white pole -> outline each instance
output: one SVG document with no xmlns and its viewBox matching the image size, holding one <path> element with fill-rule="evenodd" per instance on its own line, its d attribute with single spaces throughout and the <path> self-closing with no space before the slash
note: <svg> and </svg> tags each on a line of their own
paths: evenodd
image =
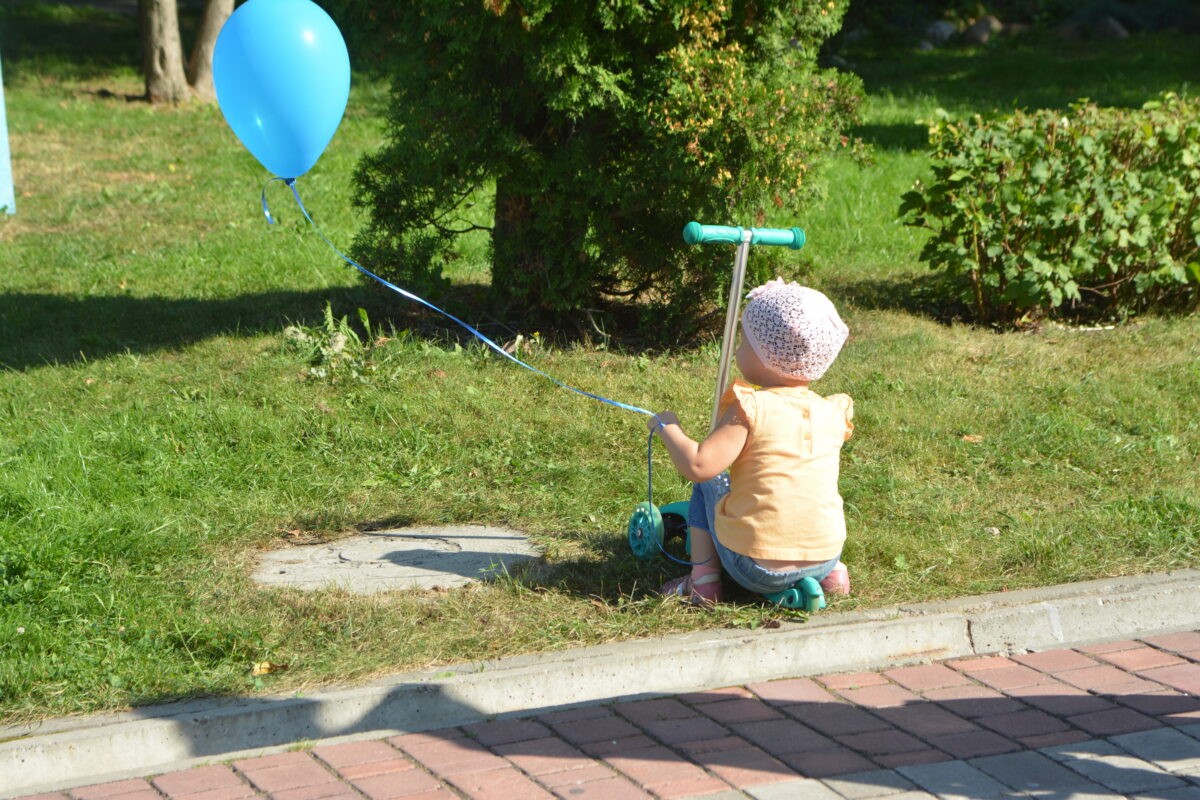
<svg viewBox="0 0 1200 800">
<path fill-rule="evenodd" d="M 12 177 L 11 160 L 8 135 L 3 87 L 2 70 L 0 70 L 0 209 L 10 215 L 15 214 L 15 195 Z"/>
<path fill-rule="evenodd" d="M 736 332 L 745 273 L 753 231 L 748 228 L 742 230 L 741 240 L 736 251 L 722 344 L 710 430 L 715 429 L 718 419 L 720 401 L 727 387 L 730 369 L 733 356 L 733 343 Z"/>
</svg>

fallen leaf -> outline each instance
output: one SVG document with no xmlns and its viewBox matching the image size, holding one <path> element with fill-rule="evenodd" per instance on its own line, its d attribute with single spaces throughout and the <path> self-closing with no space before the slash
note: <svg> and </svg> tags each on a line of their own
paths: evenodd
<svg viewBox="0 0 1200 800">
<path fill-rule="evenodd" d="M 260 676 L 276 672 L 280 672 L 288 670 L 290 665 L 284 664 L 274 663 L 267 661 L 253 663 L 251 672 L 252 676 Z"/>
</svg>

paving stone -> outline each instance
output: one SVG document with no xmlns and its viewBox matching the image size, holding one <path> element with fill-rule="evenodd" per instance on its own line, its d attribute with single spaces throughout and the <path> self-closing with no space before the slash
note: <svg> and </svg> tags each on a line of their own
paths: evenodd
<svg viewBox="0 0 1200 800">
<path fill-rule="evenodd" d="M 1177 789 L 1172 789 L 1160 791 L 1156 791 L 1151 795 L 1141 794 L 1130 795 L 1128 800 L 1200 800 L 1200 786 L 1190 786 Z"/>
<path fill-rule="evenodd" d="M 836 737 L 839 742 L 852 749 L 870 756 L 919 751 L 928 747 L 925 743 L 908 734 L 896 729 L 882 731 L 875 731 L 866 733 L 845 735 Z"/>
<path fill-rule="evenodd" d="M 591 756 L 600 757 L 615 753 L 630 752 L 635 750 L 658 746 L 659 743 L 647 736 L 640 734 L 639 735 L 615 740 L 604 740 L 579 745 L 579 750 Z"/>
<path fill-rule="evenodd" d="M 1186 663 L 1180 665 L 1147 670 L 1139 674 L 1146 678 L 1194 695 L 1200 695 L 1200 664 L 1194 663 Z"/>
<path fill-rule="evenodd" d="M 802 779 L 770 784 L 764 786 L 748 788 L 746 793 L 755 800 L 795 800 L 799 798 L 806 800 L 842 800 L 842 797 L 819 781 L 808 779 Z"/>
<path fill-rule="evenodd" d="M 756 696 L 751 690 L 742 686 L 735 686 L 697 692 L 685 693 L 676 696 L 679 701 L 695 706 L 715 702 L 725 701 L 736 698 L 750 698 Z"/>
<path fill-rule="evenodd" d="M 873 712 L 881 718 L 891 723 L 900 729 L 921 736 L 957 733 L 966 733 L 979 730 L 978 726 L 934 704 L 921 703 L 899 707 L 886 707 L 877 709 Z"/>
<path fill-rule="evenodd" d="M 124 798 L 128 796 L 143 795 L 147 792 L 152 792 L 157 795 L 152 786 L 142 778 L 86 786 L 71 790 L 70 795 L 78 800 L 108 800 L 108 798 Z"/>
<path fill-rule="evenodd" d="M 1113 709 L 1118 707 L 1113 702 L 1091 694 L 1077 687 L 1055 682 L 1050 684 L 1041 684 L 1011 689 L 1007 694 L 1031 706 L 1057 716 L 1069 716 Z"/>
<path fill-rule="evenodd" d="M 1049 791 L 1061 796 L 1065 793 L 1069 796 L 1077 792 L 1101 792 L 1104 788 L 1035 751 L 1018 752 L 969 760 L 970 765 L 988 774 L 1005 785 L 1021 792 L 1032 792 L 1043 793 Z"/>
<path fill-rule="evenodd" d="M 287 755 L 303 756 L 289 763 L 263 768 L 252 762 L 235 762 L 235 767 L 259 790 L 271 794 L 293 789 L 298 789 L 337 782 L 337 778 L 307 753 L 296 753 Z"/>
<path fill-rule="evenodd" d="M 834 741 L 791 719 L 783 719 L 739 724 L 732 726 L 734 731 L 749 741 L 774 755 L 804 751 L 830 749 L 836 746 Z"/>
<path fill-rule="evenodd" d="M 1089 645 L 1079 646 L 1075 647 L 1076 650 L 1083 653 L 1097 655 L 1095 654 L 1115 652 L 1122 650 L 1135 649 L 1144 646 L 1142 642 L 1135 640 L 1124 640 L 1113 642 L 1102 642 Z"/>
<path fill-rule="evenodd" d="M 950 668 L 970 674 L 991 669 L 1014 666 L 1015 662 L 1001 656 L 975 656 L 958 659 L 952 659 L 944 663 Z"/>
<path fill-rule="evenodd" d="M 893 770 L 872 770 L 830 778 L 826 778 L 823 782 L 841 796 L 850 800 L 864 800 L 898 794 L 913 789 L 914 785 L 899 773 Z"/>
<path fill-rule="evenodd" d="M 1184 781 L 1167 773 L 1156 765 L 1134 756 L 1104 740 L 1092 740 L 1087 742 L 1043 749 L 1042 753 L 1092 781 L 1122 794 L 1174 788 L 1186 785 Z"/>
<path fill-rule="evenodd" d="M 216 789 L 239 787 L 249 790 L 249 786 L 228 765 L 211 765 L 159 775 L 150 781 L 158 790 L 169 796 L 177 798 Z"/>
<path fill-rule="evenodd" d="M 536 721 L 529 719 L 509 719 L 485 722 L 466 726 L 462 729 L 471 737 L 482 744 L 489 747 L 496 745 L 542 738 L 550 734 L 549 728 Z"/>
<path fill-rule="evenodd" d="M 825 778 L 836 775 L 865 771 L 875 769 L 875 763 L 861 755 L 845 747 L 837 746 L 831 749 L 802 751 L 790 753 L 777 753 L 776 757 L 800 775 L 809 778 Z"/>
<path fill-rule="evenodd" d="M 572 743 L 578 744 L 609 739 L 620 739 L 642 732 L 625 719 L 606 713 L 606 716 L 555 723 L 551 723 L 551 727 L 561 736 Z"/>
<path fill-rule="evenodd" d="M 1161 692 L 1127 695 L 1116 698 L 1121 704 L 1158 719 L 1162 722 L 1173 725 L 1186 725 L 1200 723 L 1200 699 L 1172 690 L 1165 690 Z"/>
<path fill-rule="evenodd" d="M 381 741 L 361 741 L 334 745 L 319 746 L 312 749 L 312 753 L 325 763 L 336 769 L 343 767 L 377 761 L 384 761 L 397 758 L 400 754 L 396 749 Z"/>
<path fill-rule="evenodd" d="M 352 782 L 355 788 L 372 800 L 385 800 L 441 790 L 443 785 L 440 781 L 423 770 L 413 769 L 407 771 L 364 777 Z"/>
<path fill-rule="evenodd" d="M 1043 673 L 1025 666 L 1015 664 L 1011 666 L 1004 666 L 982 670 L 971 673 L 971 677 L 986 685 L 1003 692 L 1020 687 L 1052 682 L 1053 678 Z"/>
<path fill-rule="evenodd" d="M 760 749 L 751 747 L 708 752 L 693 758 L 702 766 L 720 777 L 731 785 L 746 790 L 750 787 L 771 783 L 794 780 L 799 776 L 787 766 Z"/>
<path fill-rule="evenodd" d="M 1117 693 L 1133 691 L 1133 687 L 1145 687 L 1145 681 L 1138 677 L 1110 665 L 1102 665 L 1089 668 L 1064 672 L 1057 676 L 1063 681 L 1084 690 L 1100 693 Z"/>
<path fill-rule="evenodd" d="M 596 761 L 568 743 L 554 736 L 538 740 L 500 745 L 494 747 L 494 752 L 516 765 L 527 773 L 536 777 L 561 771 L 581 768 L 594 765 Z"/>
<path fill-rule="evenodd" d="M 693 741 L 710 738 L 717 738 L 727 733 L 727 729 L 707 717 L 697 716 L 692 718 L 682 719 L 672 719 L 642 723 L 641 727 L 653 737 L 669 744 Z"/>
<path fill-rule="evenodd" d="M 891 725 L 868 711 L 845 702 L 823 704 L 813 704 L 801 706 L 785 706 L 783 710 L 804 724 L 827 735 L 848 734 L 890 729 Z"/>
<path fill-rule="evenodd" d="M 747 686 L 754 694 L 768 702 L 780 705 L 798 703 L 842 702 L 815 681 L 808 678 L 800 678 L 752 684 Z"/>
<path fill-rule="evenodd" d="M 773 706 L 759 699 L 735 699 L 727 701 L 705 704 L 701 710 L 705 715 L 718 722 L 727 725 L 735 723 L 781 719 L 784 715 Z"/>
<path fill-rule="evenodd" d="M 965 759 L 991 755 L 995 755 L 1022 749 L 1021 745 L 992 731 L 976 730 L 975 731 L 926 737 L 930 744 L 958 759 Z"/>
<path fill-rule="evenodd" d="M 336 782 L 296 788 L 273 793 L 268 796 L 273 800 L 362 800 L 364 795 L 370 800 L 392 800 L 399 795 L 389 791 L 377 793 L 355 791 L 350 785 L 337 780 Z M 406 800 L 409 793 L 404 794 Z"/>
<path fill-rule="evenodd" d="M 556 791 L 563 787 L 571 787 L 597 781 L 608 780 L 617 774 L 606 764 L 595 762 L 576 769 L 558 771 L 537 775 L 536 780 L 545 785 L 549 790 Z"/>
<path fill-rule="evenodd" d="M 918 692 L 953 686 L 970 685 L 970 681 L 960 673 L 941 664 L 930 664 L 918 666 L 901 668 L 884 671 L 884 675 L 894 682 L 907 689 Z"/>
<path fill-rule="evenodd" d="M 906 766 L 918 765 L 947 762 L 955 759 L 943 751 L 931 748 L 915 751 L 875 755 L 871 758 L 880 766 L 893 769 Z"/>
<path fill-rule="evenodd" d="M 902 687 L 891 684 L 836 690 L 839 694 L 855 704 L 869 708 L 879 708 L 899 706 L 911 703 L 919 703 L 922 699 L 917 695 Z"/>
<path fill-rule="evenodd" d="M 615 704 L 612 709 L 635 724 L 664 720 L 688 718 L 697 716 L 696 711 L 674 699 L 668 698 L 619 703 Z"/>
<path fill-rule="evenodd" d="M 1200 777 L 1200 741 L 1175 728 L 1161 728 L 1157 729 L 1111 737 L 1109 741 L 1121 748 L 1139 757 L 1152 762 L 1172 773 Z"/>
<path fill-rule="evenodd" d="M 1038 652 L 1034 652 L 1011 657 L 1014 662 L 1051 674 L 1077 669 L 1096 666 L 1096 662 L 1088 656 L 1069 649 L 1060 649 Z"/>
<path fill-rule="evenodd" d="M 1161 727 L 1161 723 L 1155 719 L 1128 708 L 1118 708 L 1110 710 L 1068 717 L 1067 722 L 1095 736 L 1108 736 L 1129 733 Z"/>
<path fill-rule="evenodd" d="M 1177 653 L 1184 653 L 1200 651 L 1200 632 L 1192 631 L 1179 633 L 1157 635 L 1143 638 L 1142 641 L 1155 647 Z"/>
<path fill-rule="evenodd" d="M 983 800 L 1008 796 L 1012 794 L 1009 788 L 978 769 L 963 761 L 949 761 L 940 763 L 900 767 L 897 771 L 918 786 L 944 800 Z"/>
<path fill-rule="evenodd" d="M 820 676 L 816 678 L 819 683 L 832 690 L 855 689 L 872 686 L 885 685 L 890 682 L 881 673 L 859 673 L 845 673 Z"/>
<path fill-rule="evenodd" d="M 408 771 L 416 768 L 412 762 L 397 752 L 395 758 L 381 761 L 374 761 L 361 764 L 352 764 L 338 768 L 337 772 L 343 779 L 356 780 L 383 775 Z"/>
<path fill-rule="evenodd" d="M 616 776 L 609 778 L 554 788 L 554 794 L 564 800 L 651 800 L 652 796 L 623 777 Z"/>
<path fill-rule="evenodd" d="M 976 722 L 1006 736 L 1014 738 L 1069 730 L 1069 726 L 1060 720 L 1041 711 L 1033 709 L 1014 713 L 978 718 Z"/>
<path fill-rule="evenodd" d="M 454 777 L 448 781 L 471 800 L 511 800 L 516 797 L 525 800 L 552 800 L 554 795 L 511 766 L 505 768 L 484 772 L 479 772 Z"/>
<path fill-rule="evenodd" d="M 1093 738 L 1084 732 L 1076 729 L 1072 729 L 1055 733 L 1016 737 L 1016 741 L 1028 749 L 1038 749 L 1087 741 Z"/>
<path fill-rule="evenodd" d="M 1097 657 L 1121 669 L 1132 671 L 1139 671 L 1185 663 L 1183 659 L 1158 649 L 1150 647 L 1139 647 L 1131 649 L 1099 654 Z"/>
<path fill-rule="evenodd" d="M 972 683 L 967 685 L 930 690 L 923 693 L 923 697 L 954 713 L 967 718 L 972 718 L 1017 712 L 1027 708 L 1024 704 L 993 689 Z"/>
</svg>

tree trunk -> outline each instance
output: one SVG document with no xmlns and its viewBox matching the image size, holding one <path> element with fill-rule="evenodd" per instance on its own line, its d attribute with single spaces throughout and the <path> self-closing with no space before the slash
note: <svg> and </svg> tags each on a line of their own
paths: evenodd
<svg viewBox="0 0 1200 800">
<path fill-rule="evenodd" d="M 235 0 L 206 0 L 196 39 L 187 68 L 187 79 L 196 97 L 206 102 L 213 102 L 216 98 L 212 75 L 212 59 L 217 37 L 223 25 L 232 13 Z"/>
<path fill-rule="evenodd" d="M 542 294 L 540 277 L 542 272 L 541 260 L 534 249 L 532 226 L 534 199 L 513 184 L 517 182 L 508 177 L 498 177 L 496 181 L 495 208 L 492 238 L 493 252 L 492 279 L 492 296 L 500 304 L 505 307 L 516 303 L 528 306 L 538 306 Z"/>
<path fill-rule="evenodd" d="M 147 98 L 153 103 L 176 103 L 190 98 L 190 91 L 184 70 L 176 0 L 139 0 L 139 12 L 140 30 Z"/>
</svg>

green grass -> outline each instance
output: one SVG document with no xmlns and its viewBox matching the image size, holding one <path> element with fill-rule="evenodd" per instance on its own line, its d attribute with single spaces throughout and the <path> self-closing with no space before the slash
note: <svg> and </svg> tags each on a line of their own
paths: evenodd
<svg viewBox="0 0 1200 800">
<path fill-rule="evenodd" d="M 475 347 L 454 348 L 446 325 L 364 285 L 308 230 L 277 183 L 270 195 L 280 226 L 266 227 L 257 208 L 263 173 L 211 108 L 154 109 L 125 98 L 139 94 L 132 20 L 44 5 L 0 6 L 0 26 L 19 213 L 0 222 L 0 722 L 86 712 L 190 696 L 298 689 L 413 668 L 705 627 L 760 625 L 780 613 L 742 598 L 711 613 L 689 613 L 646 592 L 679 570 L 664 560 L 636 563 L 623 540 L 626 518 L 645 491 L 645 429 L 641 418 L 578 398 Z M 828 198 L 790 219 L 810 232 L 796 272 L 835 296 L 854 335 L 820 389 L 855 396 L 858 430 L 845 452 L 843 476 L 855 594 L 835 607 L 852 608 L 1198 565 L 1200 533 L 1195 467 L 1200 441 L 1200 319 L 1147 318 L 1111 331 L 1061 328 L 1006 334 L 938 322 L 923 291 L 919 233 L 894 222 L 900 195 L 926 167 L 918 123 L 936 107 L 985 112 L 1017 102 L 1065 105 L 1080 93 L 1128 105 L 1187 84 L 1197 67 L 1195 39 L 1161 37 L 1077 50 L 1037 40 L 989 51 L 856 55 L 872 98 L 861 134 L 877 147 L 874 168 L 833 163 Z M 336 538 L 366 527 L 446 522 L 502 523 L 527 531 L 545 548 L 544 564 L 492 584 L 454 591 L 376 596 L 260 590 L 248 580 L 256 551 L 300 540 Z M 628 352 L 596 344 L 554 348 L 525 330 L 527 359 L 564 381 L 648 408 L 676 408 L 693 431 L 707 420 L 716 358 L 712 342 L 665 355 Z M 357 77 L 349 114 L 324 157 L 299 185 L 330 239 L 347 247 L 363 220 L 351 203 L 353 164 L 381 141 L 382 85 Z M 295 324 L 324 339 L 326 302 L 338 318 L 366 307 L 383 341 L 324 364 L 283 333 Z M 656 449 L 656 498 L 666 501 L 686 494 Z M 487 273 L 477 248 L 464 257 L 458 280 L 475 281 Z M 249 665 L 265 660 L 290 664 L 289 671 L 254 678 Z M 516 332 L 483 318 L 487 330 L 509 340 Z"/>
</svg>

